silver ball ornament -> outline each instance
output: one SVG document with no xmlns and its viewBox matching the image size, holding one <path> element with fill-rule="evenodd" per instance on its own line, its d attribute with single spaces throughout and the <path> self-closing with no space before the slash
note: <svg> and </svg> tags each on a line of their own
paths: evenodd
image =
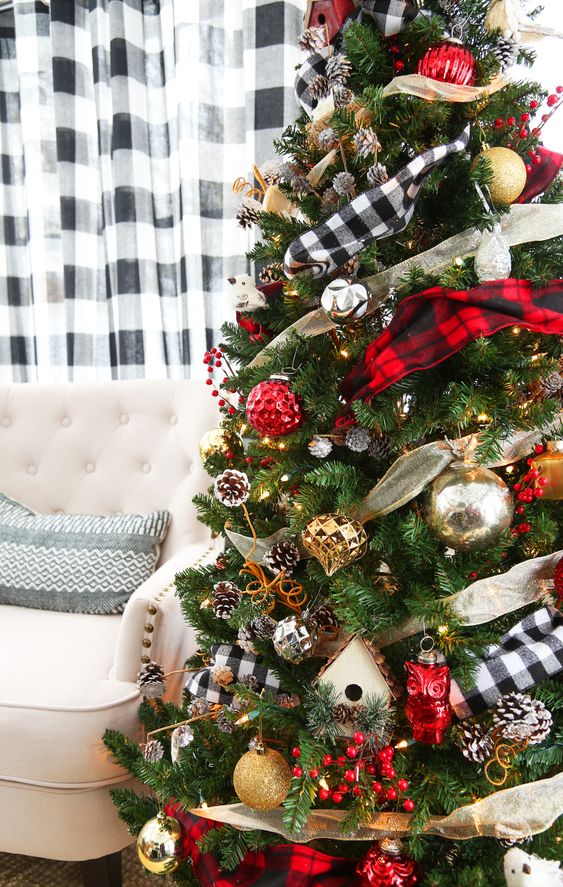
<svg viewBox="0 0 563 887">
<path fill-rule="evenodd" d="M 337 324 L 345 324 L 360 319 L 366 314 L 370 298 L 369 292 L 365 286 L 359 282 L 344 278 L 337 278 L 327 285 L 321 296 L 321 305 L 330 320 Z"/>
<path fill-rule="evenodd" d="M 272 639 L 275 651 L 280 656 L 290 662 L 299 663 L 306 657 L 311 655 L 316 639 L 314 626 L 306 624 L 298 614 L 287 617 L 278 623 Z"/>
<path fill-rule="evenodd" d="M 480 282 L 485 282 L 491 280 L 507 279 L 510 275 L 512 264 L 510 249 L 508 242 L 502 233 L 500 225 L 496 224 L 493 231 L 484 231 L 480 244 L 475 255 L 474 264 L 475 271 Z"/>
<path fill-rule="evenodd" d="M 432 482 L 429 491 L 427 509 L 427 523 L 433 533 L 448 546 L 456 550 L 466 550 L 486 547 L 494 544 L 503 531 L 510 527 L 513 514 L 513 503 L 510 491 L 502 479 L 488 469 L 471 462 L 455 462 Z"/>
</svg>

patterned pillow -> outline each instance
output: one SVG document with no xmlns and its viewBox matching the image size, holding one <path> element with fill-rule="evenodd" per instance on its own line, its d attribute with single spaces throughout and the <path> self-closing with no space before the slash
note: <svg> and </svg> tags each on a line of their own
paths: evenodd
<svg viewBox="0 0 563 887">
<path fill-rule="evenodd" d="M 159 554 L 159 544 L 165 537 L 170 521 L 170 514 L 166 511 L 156 511 L 146 515 L 120 514 L 109 517 L 77 514 L 38 514 L 15 500 L 0 494 L 0 603 L 48 610 L 97 614 L 113 614 L 122 612 L 131 594 L 153 573 Z"/>
</svg>

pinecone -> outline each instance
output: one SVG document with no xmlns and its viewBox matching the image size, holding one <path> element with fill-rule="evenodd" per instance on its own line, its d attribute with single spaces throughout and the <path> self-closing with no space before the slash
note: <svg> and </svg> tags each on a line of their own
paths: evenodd
<svg viewBox="0 0 563 887">
<path fill-rule="evenodd" d="M 240 227 L 245 228 L 251 228 L 253 225 L 258 223 L 262 209 L 262 204 L 257 200 L 253 198 L 243 197 L 236 215 L 236 219 Z"/>
<path fill-rule="evenodd" d="M 215 496 L 222 504 L 228 507 L 234 507 L 239 506 L 247 500 L 250 494 L 250 483 L 247 474 L 234 469 L 227 469 L 218 476 L 215 482 Z"/>
<path fill-rule="evenodd" d="M 150 740 L 141 747 L 142 753 L 145 760 L 150 763 L 155 763 L 161 760 L 164 755 L 164 745 L 158 740 Z"/>
<path fill-rule="evenodd" d="M 336 86 L 333 90 L 333 96 L 335 108 L 340 109 L 347 107 L 354 99 L 353 91 L 343 86 Z"/>
<path fill-rule="evenodd" d="M 226 715 L 223 708 L 216 719 L 216 724 L 219 730 L 224 733 L 229 735 L 234 733 L 235 725 Z M 227 712 L 231 709 L 227 708 Z"/>
<path fill-rule="evenodd" d="M 286 693 L 281 692 L 277 694 L 275 698 L 275 704 L 280 707 L 286 709 L 290 709 L 295 707 L 295 699 L 293 695 Z"/>
<path fill-rule="evenodd" d="M 371 441 L 371 433 L 366 429 L 354 427 L 349 429 L 346 434 L 345 440 L 345 444 L 351 451 L 359 453 L 367 450 Z"/>
<path fill-rule="evenodd" d="M 333 183 L 333 187 L 337 194 L 342 197 L 348 197 L 353 194 L 355 186 L 355 177 L 350 173 L 342 171 L 334 176 Z"/>
<path fill-rule="evenodd" d="M 317 143 L 321 150 L 328 152 L 338 145 L 338 137 L 335 131 L 332 127 L 327 127 L 320 132 L 317 137 Z"/>
<path fill-rule="evenodd" d="M 337 723 L 345 726 L 354 723 L 361 708 L 360 706 L 351 706 L 345 703 L 340 703 L 333 707 L 331 712 L 333 720 Z"/>
<path fill-rule="evenodd" d="M 495 727 L 500 729 L 504 738 L 517 742 L 528 740 L 530 745 L 540 744 L 546 738 L 552 728 L 552 716 L 541 701 L 533 699 L 526 694 L 518 693 L 510 693 L 501 697 L 496 704 L 496 711 L 493 716 L 493 723 Z"/>
<path fill-rule="evenodd" d="M 240 683 L 248 689 L 254 692 L 258 692 L 259 685 L 257 680 L 254 674 L 250 673 L 241 678 Z"/>
<path fill-rule="evenodd" d="M 256 654 L 257 650 L 253 642 L 256 638 L 256 635 L 249 624 L 248 626 L 241 626 L 238 631 L 237 639 L 237 643 L 247 654 Z"/>
<path fill-rule="evenodd" d="M 302 50 L 311 53 L 317 51 L 327 45 L 326 29 L 322 27 L 310 27 L 303 32 L 298 39 L 298 47 Z"/>
<path fill-rule="evenodd" d="M 354 277 L 358 270 L 359 266 L 359 262 L 357 258 L 353 257 L 349 259 L 340 267 L 339 271 L 343 276 L 348 277 Z"/>
<path fill-rule="evenodd" d="M 308 443 L 308 450 L 310 454 L 320 459 L 326 458 L 331 452 L 333 448 L 332 442 L 329 438 L 319 437 L 315 437 Z"/>
<path fill-rule="evenodd" d="M 305 176 L 297 174 L 292 177 L 290 183 L 291 189 L 297 197 L 301 199 L 313 191 L 312 186 Z"/>
<path fill-rule="evenodd" d="M 386 167 L 380 163 L 376 163 L 368 169 L 367 174 L 368 183 L 373 187 L 381 185 L 388 181 L 389 178 Z"/>
<path fill-rule="evenodd" d="M 278 184 L 283 180 L 282 169 L 282 162 L 278 159 L 273 159 L 263 163 L 260 168 L 260 172 L 263 178 L 269 186 L 270 185 Z"/>
<path fill-rule="evenodd" d="M 210 705 L 205 698 L 198 697 L 194 697 L 188 705 L 186 711 L 187 717 L 190 718 L 200 717 L 200 716 L 208 713 L 210 709 Z"/>
<path fill-rule="evenodd" d="M 218 618 L 224 619 L 228 619 L 240 601 L 241 593 L 240 589 L 233 583 L 229 581 L 222 581 L 214 585 L 211 597 L 211 603 L 213 611 Z"/>
<path fill-rule="evenodd" d="M 137 682 L 142 696 L 147 699 L 162 697 L 165 691 L 164 669 L 157 663 L 151 661 L 142 668 L 137 677 Z"/>
<path fill-rule="evenodd" d="M 563 378 L 559 372 L 552 372 L 542 383 L 542 390 L 545 396 L 546 397 L 551 398 L 561 396 L 563 387 Z"/>
<path fill-rule="evenodd" d="M 262 640 L 268 640 L 272 638 L 278 623 L 268 615 L 262 615 L 253 620 L 251 624 L 251 628 L 254 634 L 254 636 Z"/>
<path fill-rule="evenodd" d="M 335 190 L 332 186 L 327 187 L 322 195 L 322 204 L 325 211 L 332 212 L 339 202 L 339 197 Z"/>
<path fill-rule="evenodd" d="M 308 86 L 308 91 L 311 98 L 318 101 L 326 97 L 330 92 L 330 85 L 328 79 L 322 75 L 317 75 Z"/>
<path fill-rule="evenodd" d="M 259 273 L 259 277 L 262 284 L 266 285 L 280 280 L 281 273 L 281 269 L 279 265 L 269 264 L 264 266 Z"/>
<path fill-rule="evenodd" d="M 339 628 L 339 622 L 331 607 L 325 604 L 324 604 L 315 609 L 311 615 L 310 620 L 312 624 L 321 629 L 326 627 L 335 628 Z"/>
<path fill-rule="evenodd" d="M 288 540 L 281 540 L 273 545 L 264 556 L 264 563 L 274 575 L 284 572 L 286 576 L 290 576 L 293 572 L 300 559 L 299 551 L 296 545 L 292 542 Z"/>
<path fill-rule="evenodd" d="M 518 45 L 513 39 L 500 36 L 498 39 L 497 43 L 492 49 L 492 53 L 498 60 L 500 64 L 500 68 L 501 72 L 514 64 L 518 54 Z"/>
<path fill-rule="evenodd" d="M 223 665 L 215 665 L 210 674 L 212 681 L 220 687 L 226 687 L 233 683 L 234 677 L 232 670 L 229 666 Z"/>
<path fill-rule="evenodd" d="M 375 132 L 370 127 L 359 129 L 353 139 L 354 148 L 358 156 L 364 158 L 382 149 Z"/>
<path fill-rule="evenodd" d="M 341 53 L 335 53 L 327 58 L 326 69 L 326 76 L 332 85 L 344 85 L 352 71 L 352 65 L 348 58 Z"/>
<path fill-rule="evenodd" d="M 482 764 L 490 758 L 493 752 L 494 746 L 493 740 L 489 732 L 480 724 L 469 724 L 465 725 L 461 725 L 458 739 L 458 743 L 463 755 L 466 759 L 475 763 Z"/>
<path fill-rule="evenodd" d="M 386 458 L 389 456 L 391 449 L 391 441 L 389 436 L 385 434 L 379 434 L 372 436 L 369 444 L 367 450 L 369 456 L 380 459 Z"/>
</svg>

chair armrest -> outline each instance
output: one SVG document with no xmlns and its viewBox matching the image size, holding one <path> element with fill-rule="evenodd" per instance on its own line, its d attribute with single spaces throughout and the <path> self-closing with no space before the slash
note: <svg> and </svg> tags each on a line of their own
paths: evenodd
<svg viewBox="0 0 563 887">
<path fill-rule="evenodd" d="M 195 630 L 184 621 L 179 601 L 173 582 L 177 573 L 191 566 L 202 565 L 211 561 L 217 556 L 217 550 L 211 542 L 203 541 L 186 547 L 158 568 L 152 576 L 138 588 L 128 601 L 124 611 L 118 636 L 111 679 L 136 683 L 137 675 L 143 665 L 143 657 L 147 657 L 161 665 L 166 672 L 182 667 L 186 659 L 196 651 Z M 176 700 L 185 681 L 185 675 L 178 675 L 168 680 L 165 699 Z"/>
</svg>

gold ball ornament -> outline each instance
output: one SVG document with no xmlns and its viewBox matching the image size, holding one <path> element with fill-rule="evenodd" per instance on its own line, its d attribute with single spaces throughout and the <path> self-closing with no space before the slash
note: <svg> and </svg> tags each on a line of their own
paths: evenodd
<svg viewBox="0 0 563 887">
<path fill-rule="evenodd" d="M 474 165 L 481 158 L 486 159 L 494 175 L 488 187 L 492 201 L 497 205 L 505 206 L 510 205 L 518 198 L 524 189 L 527 178 L 526 166 L 521 157 L 513 150 L 502 147 L 486 148 L 474 161 Z"/>
<path fill-rule="evenodd" d="M 137 840 L 137 851 L 140 862 L 147 871 L 156 874 L 163 875 L 176 871 L 182 860 L 182 833 L 181 828 L 177 820 L 161 811 L 157 816 L 147 822 L 140 831 Z"/>
<path fill-rule="evenodd" d="M 309 521 L 302 533 L 302 542 L 307 551 L 320 562 L 327 576 L 331 576 L 339 569 L 348 565 L 365 554 L 367 547 L 367 535 L 362 525 L 358 522 L 343 515 L 334 513 L 319 514 Z"/>
<path fill-rule="evenodd" d="M 259 743 L 255 748 L 245 753 L 238 762 L 233 773 L 233 782 L 236 793 L 242 803 L 255 810 L 267 811 L 277 808 L 287 797 L 291 783 L 291 773 L 288 763 L 278 751 L 266 747 Z"/>
<path fill-rule="evenodd" d="M 205 432 L 200 441 L 199 446 L 200 457 L 203 463 L 212 456 L 221 454 L 226 456 L 227 452 L 232 452 L 235 456 L 239 456 L 243 454 L 244 450 L 242 439 L 236 432 L 227 432 L 221 428 L 216 428 Z"/>
<path fill-rule="evenodd" d="M 505 482 L 492 471 L 469 461 L 456 461 L 433 481 L 429 490 L 426 519 L 431 531 L 444 543 L 455 550 L 467 550 L 486 547 L 495 543 L 502 532 L 510 527 L 513 514 L 513 503 L 511 493 Z"/>
</svg>

